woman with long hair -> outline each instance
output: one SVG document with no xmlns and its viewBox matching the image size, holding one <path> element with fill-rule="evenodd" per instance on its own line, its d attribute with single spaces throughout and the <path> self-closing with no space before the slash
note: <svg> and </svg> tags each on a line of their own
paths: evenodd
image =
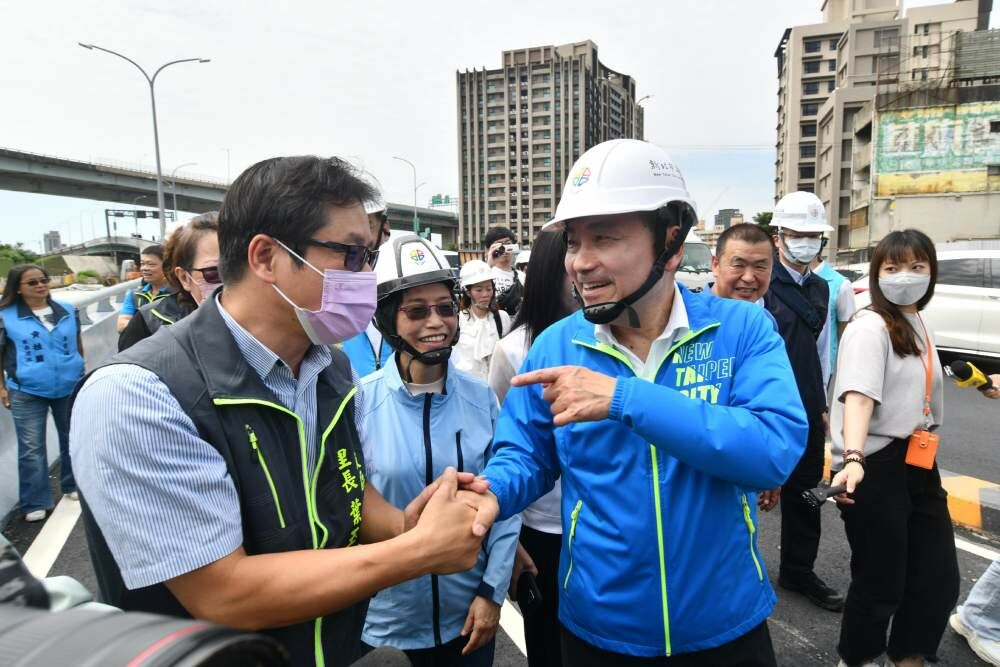
<svg viewBox="0 0 1000 667">
<path fill-rule="evenodd" d="M 167 297 L 171 292 L 168 280 L 163 270 L 164 256 L 163 245 L 154 244 L 143 248 L 140 254 L 140 265 L 141 285 L 138 289 L 127 292 L 120 310 L 116 326 L 117 333 L 121 333 L 136 313 L 140 307 Z"/>
<path fill-rule="evenodd" d="M 476 474 L 485 467 L 498 410 L 496 397 L 485 383 L 455 369 L 450 355 L 458 332 L 458 314 L 453 295 L 454 275 L 442 252 L 415 234 L 394 239 L 382 250 L 375 268 L 378 280 L 378 303 L 374 321 L 393 352 L 383 367 L 361 380 L 359 421 L 369 482 L 391 503 L 402 510 L 449 466 Z M 447 576 L 429 575 L 401 583 L 379 592 L 370 603 L 362 639 L 368 647 L 391 646 L 405 651 L 414 665 L 433 667 L 487 667 L 492 664 L 501 605 L 507 591 L 520 522 L 516 517 L 496 524 L 485 541 L 474 568 Z"/>
<path fill-rule="evenodd" d="M 60 450 L 60 487 L 63 494 L 75 500 L 77 495 L 69 451 L 69 406 L 71 393 L 84 372 L 83 346 L 77 312 L 71 304 L 53 300 L 49 289 L 50 277 L 43 267 L 32 264 L 19 264 L 10 269 L 0 303 L 2 326 L 0 333 L 0 370 L 7 378 L 0 390 L 0 402 L 11 410 L 18 441 L 18 470 L 20 507 L 27 522 L 42 521 L 54 503 L 48 480 L 46 433 L 47 416 L 51 410 L 58 434 Z"/>
<path fill-rule="evenodd" d="M 933 297 L 937 273 L 936 251 L 930 239 L 920 231 L 909 229 L 889 233 L 872 252 L 869 279 L 871 305 L 859 312 L 848 325 L 840 344 L 831 418 L 834 484 L 846 484 L 848 492 L 837 497 L 851 550 L 851 582 L 846 599 L 838 648 L 842 666 L 870 665 L 884 652 L 897 665 L 915 666 L 937 661 L 936 651 L 959 592 L 959 575 L 951 520 L 936 461 L 937 431 L 943 420 L 942 368 L 936 352 L 933 333 L 920 313 Z"/>
<path fill-rule="evenodd" d="M 459 280 L 461 289 L 459 324 L 459 338 L 455 350 L 455 365 L 458 369 L 485 381 L 489 371 L 490 358 L 498 340 L 510 330 L 511 320 L 507 312 L 499 309 L 496 303 L 492 269 L 483 260 L 470 260 L 461 267 Z"/>
<path fill-rule="evenodd" d="M 535 575 L 541 597 L 541 605 L 533 610 L 522 609 L 529 667 L 557 667 L 561 666 L 560 631 L 558 616 L 558 569 L 562 537 L 560 483 L 557 479 L 554 489 L 523 510 L 519 547 L 511 584 L 512 597 L 517 599 L 518 579 L 524 571 Z M 572 285 L 565 268 L 566 245 L 559 233 L 543 232 L 536 236 L 531 252 L 522 302 L 509 333 L 498 342 L 490 362 L 488 381 L 499 399 L 503 400 L 532 343 L 546 328 L 579 308 L 572 294 Z"/>
<path fill-rule="evenodd" d="M 221 275 L 219 270 L 218 213 L 213 211 L 195 217 L 171 234 L 163 247 L 164 260 L 162 266 L 172 291 L 168 296 L 142 306 L 120 334 L 117 350 L 122 351 L 156 332 L 162 326 L 172 324 L 194 311 L 221 283 Z"/>
</svg>

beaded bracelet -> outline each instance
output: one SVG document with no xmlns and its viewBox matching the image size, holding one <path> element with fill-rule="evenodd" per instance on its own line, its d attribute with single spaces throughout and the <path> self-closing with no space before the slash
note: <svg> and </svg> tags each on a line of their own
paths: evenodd
<svg viewBox="0 0 1000 667">
<path fill-rule="evenodd" d="M 845 457 L 853 455 L 857 455 L 863 459 L 865 458 L 864 451 L 856 449 L 848 449 L 843 452 L 843 456 Z"/>
<path fill-rule="evenodd" d="M 862 466 L 863 471 L 866 467 L 864 459 L 856 456 L 850 456 L 843 459 L 845 465 L 852 462 L 857 463 Z"/>
</svg>

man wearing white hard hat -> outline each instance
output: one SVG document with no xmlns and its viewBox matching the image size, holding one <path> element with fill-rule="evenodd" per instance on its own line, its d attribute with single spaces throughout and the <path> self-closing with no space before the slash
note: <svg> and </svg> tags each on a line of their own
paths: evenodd
<svg viewBox="0 0 1000 667">
<path fill-rule="evenodd" d="M 802 499 L 802 492 L 818 486 L 822 476 L 827 415 L 826 393 L 818 347 L 818 340 L 826 324 L 829 293 L 826 281 L 811 272 L 808 266 L 821 252 L 824 233 L 833 230 L 827 223 L 823 205 L 813 193 L 793 192 L 783 197 L 775 206 L 771 223 L 779 232 L 772 238 L 779 257 L 773 267 L 770 287 L 764 297 L 765 306 L 778 324 L 795 376 L 795 382 L 809 421 L 809 431 L 805 453 L 782 489 L 781 521 L 782 525 L 779 583 L 783 588 L 801 593 L 818 606 L 833 611 L 843 609 L 843 597 L 815 574 L 814 565 L 818 551 L 821 529 L 821 510 Z"/>
<path fill-rule="evenodd" d="M 559 574 L 563 662 L 574 665 L 775 665 L 766 619 L 775 601 L 756 542 L 756 492 L 781 485 L 801 455 L 807 426 L 802 406 L 785 389 L 793 380 L 782 342 L 764 311 L 752 304 L 689 291 L 675 281 L 684 240 L 697 215 L 680 171 L 661 148 L 639 140 L 612 140 L 588 150 L 573 166 L 550 229 L 561 230 L 567 245 L 566 268 L 584 308 L 547 328 L 534 342 L 504 401 L 494 438 L 494 453 L 484 472 L 490 490 L 465 498 L 479 507 L 474 532 L 482 535 L 494 519 L 513 516 L 561 481 L 563 536 Z"/>
</svg>

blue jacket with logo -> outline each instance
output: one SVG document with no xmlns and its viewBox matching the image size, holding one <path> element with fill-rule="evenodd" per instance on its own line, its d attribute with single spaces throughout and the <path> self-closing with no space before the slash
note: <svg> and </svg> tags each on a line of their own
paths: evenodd
<svg viewBox="0 0 1000 667">
<path fill-rule="evenodd" d="M 754 304 L 681 289 L 691 331 L 676 341 L 657 369 L 654 383 L 635 376 L 623 353 L 595 339 L 594 328 L 579 311 L 546 329 L 533 345 L 520 372 L 563 365 L 582 366 L 618 379 L 607 419 L 555 428 L 540 385 L 512 388 L 506 396 L 494 438 L 494 455 L 484 471 L 500 504 L 500 518 L 511 517 L 550 489 L 561 474 L 563 537 L 559 574 L 559 619 L 571 632 L 592 645 L 614 652 L 649 657 L 693 652 L 722 645 L 752 630 L 767 618 L 775 601 L 757 545 L 755 491 L 783 484 L 804 451 L 808 427 L 783 342 L 765 313 Z"/>
<path fill-rule="evenodd" d="M 360 425 L 369 481 L 393 505 L 402 509 L 450 465 L 461 471 L 480 473 L 486 465 L 498 411 L 496 395 L 484 382 L 460 372 L 450 362 L 443 393 L 412 395 L 404 384 L 392 355 L 382 369 L 362 379 Z M 458 638 L 472 602 L 478 594 L 502 605 L 508 588 L 521 521 L 516 516 L 495 524 L 483 545 L 476 565 L 468 571 L 443 576 L 427 575 L 379 591 L 370 603 L 362 640 L 371 646 L 391 646 L 401 649 L 429 648 Z"/>
<path fill-rule="evenodd" d="M 7 388 L 46 398 L 60 398 L 70 395 L 75 385 L 84 373 L 84 361 L 80 353 L 77 340 L 79 326 L 75 309 L 72 305 L 50 299 L 49 303 L 56 323 L 51 333 L 39 320 L 23 300 L 19 298 L 14 302 L 0 311 L 3 327 L 2 344 Z"/>
</svg>

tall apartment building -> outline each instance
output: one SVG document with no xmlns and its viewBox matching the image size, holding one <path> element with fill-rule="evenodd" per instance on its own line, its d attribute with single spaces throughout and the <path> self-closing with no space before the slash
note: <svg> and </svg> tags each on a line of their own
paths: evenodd
<svg viewBox="0 0 1000 667">
<path fill-rule="evenodd" d="M 956 0 L 950 3 L 909 9 L 904 17 L 900 0 L 825 0 L 822 5 L 823 23 L 786 29 L 776 52 L 779 82 L 777 120 L 775 199 L 795 190 L 815 191 L 823 202 L 835 231 L 828 246 L 831 253 L 846 245 L 851 208 L 853 115 L 865 104 L 903 81 L 919 81 L 943 77 L 954 67 L 951 56 L 956 33 L 983 27 L 991 6 L 990 0 Z"/>
<path fill-rule="evenodd" d="M 44 252 L 47 253 L 57 252 L 62 247 L 60 233 L 59 231 L 55 230 L 43 233 L 43 242 Z"/>
<path fill-rule="evenodd" d="M 740 224 L 744 222 L 744 218 L 739 209 L 720 209 L 714 218 L 714 222 L 715 228 L 721 231 L 727 229 L 731 226 L 736 224 Z"/>
<path fill-rule="evenodd" d="M 636 100 L 636 82 L 631 76 L 611 70 L 598 60 L 597 46 L 590 40 L 571 44 L 503 51 L 501 68 L 457 72 L 458 157 L 460 170 L 458 243 L 462 250 L 478 250 L 489 226 L 509 226 L 522 244 L 529 244 L 544 223 L 552 217 L 570 167 L 583 152 L 602 141 L 618 138 L 643 138 L 643 110 Z"/>
</svg>

